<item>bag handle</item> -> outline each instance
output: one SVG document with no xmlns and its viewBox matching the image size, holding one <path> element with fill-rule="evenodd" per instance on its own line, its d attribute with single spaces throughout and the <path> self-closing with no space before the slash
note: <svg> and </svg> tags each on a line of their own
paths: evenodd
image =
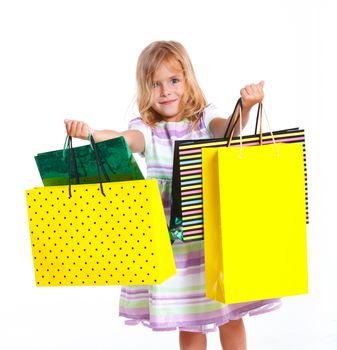
<svg viewBox="0 0 337 350">
<path fill-rule="evenodd" d="M 262 103 L 260 101 L 259 105 L 257 117 L 257 121 L 255 127 L 255 135 L 257 135 L 257 124 L 259 119 L 260 121 L 260 127 L 259 144 L 262 145 L 262 114 L 264 113 L 273 142 L 276 152 L 277 156 L 279 154 L 275 139 L 272 131 L 270 125 L 265 109 Z M 238 116 L 236 116 L 237 120 L 235 122 L 234 127 L 239 119 L 240 127 L 240 157 L 242 157 L 242 104 L 243 103 L 239 104 L 239 111 Z M 233 129 L 229 138 L 226 147 L 230 147 L 234 132 L 234 128 Z"/>
<path fill-rule="evenodd" d="M 70 152 L 70 156 L 68 156 L 68 172 L 69 178 L 68 176 L 69 182 L 69 198 L 73 197 L 72 196 L 71 191 L 71 163 L 73 166 L 74 176 L 76 185 L 80 183 L 77 169 L 75 153 L 73 148 L 72 141 L 72 137 L 67 135 L 66 143 L 68 152 Z M 105 197 L 101 172 L 101 169 L 106 179 L 109 183 L 110 180 L 99 155 L 96 143 L 91 133 L 88 138 L 91 146 L 94 152 L 97 168 L 99 181 L 100 185 L 101 192 Z"/>
<path fill-rule="evenodd" d="M 234 130 L 235 127 L 238 121 L 238 109 L 241 105 L 242 107 L 242 100 L 243 99 L 239 98 L 234 108 L 233 112 L 230 117 L 229 120 L 227 127 L 224 134 L 224 138 L 227 139 L 228 139 Z"/>
<path fill-rule="evenodd" d="M 71 183 L 71 164 L 73 164 L 73 171 L 76 185 L 80 183 L 78 174 L 76 161 L 75 154 L 72 143 L 72 137 L 68 136 L 67 137 L 65 142 L 64 151 L 64 157 L 66 148 L 68 151 L 68 173 L 69 187 Z M 69 155 L 70 152 L 70 157 Z M 70 196 L 71 198 L 71 193 Z"/>
<path fill-rule="evenodd" d="M 261 101 L 258 105 L 257 115 L 256 119 L 255 126 L 254 134 L 257 135 L 257 130 L 259 122 L 260 120 L 260 144 L 262 144 L 262 112 L 263 108 L 262 103 Z"/>
<path fill-rule="evenodd" d="M 236 126 L 239 121 L 239 108 L 243 109 L 243 105 L 242 98 L 239 98 L 234 108 L 234 110 L 231 116 L 226 129 L 224 136 L 225 139 L 232 139 L 234 132 Z M 262 103 L 259 103 L 256 118 L 255 126 L 255 130 L 254 134 L 257 135 L 257 129 L 259 121 L 260 119 L 260 137 L 259 141 L 261 146 L 262 142 Z"/>
</svg>

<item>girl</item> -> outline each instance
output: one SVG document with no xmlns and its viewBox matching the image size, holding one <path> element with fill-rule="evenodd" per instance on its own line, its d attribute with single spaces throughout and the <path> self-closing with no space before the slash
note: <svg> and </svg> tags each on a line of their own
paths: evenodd
<svg viewBox="0 0 337 350">
<path fill-rule="evenodd" d="M 148 178 L 156 178 L 159 184 L 166 215 L 168 221 L 170 215 L 171 181 L 174 141 L 178 139 L 194 139 L 220 137 L 224 135 L 228 120 L 220 117 L 214 105 L 208 104 L 197 82 L 191 62 L 185 49 L 180 43 L 172 41 L 158 41 L 152 43 L 143 50 L 138 60 L 137 69 L 137 99 L 140 116 L 129 123 L 129 130 L 122 132 L 107 130 L 93 130 L 85 123 L 73 120 L 65 120 L 67 132 L 71 136 L 86 139 L 90 131 L 97 142 L 120 136 L 124 136 L 132 152 L 142 153 L 146 160 Z M 205 298 L 203 241 L 183 243 L 176 239 L 172 247 L 174 252 L 177 271 L 176 275 L 160 285 L 123 287 L 121 291 L 120 304 L 120 315 L 127 318 L 126 324 L 136 324 L 140 322 L 154 330 L 161 331 L 179 329 L 180 350 L 192 350 L 206 349 L 206 333 L 219 328 L 222 349 L 242 350 L 246 348 L 245 330 L 242 318 L 247 313 L 251 315 L 273 310 L 279 306 L 280 301 L 275 299 L 230 305 L 223 304 Z M 243 102 L 242 121 L 243 127 L 248 121 L 250 108 L 264 99 L 263 82 L 249 85 L 239 91 Z"/>
</svg>

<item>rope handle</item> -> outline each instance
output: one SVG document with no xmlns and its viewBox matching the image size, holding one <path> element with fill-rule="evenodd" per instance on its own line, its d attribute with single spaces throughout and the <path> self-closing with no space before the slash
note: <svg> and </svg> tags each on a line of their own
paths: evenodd
<svg viewBox="0 0 337 350">
<path fill-rule="evenodd" d="M 71 189 L 71 167 L 73 168 L 75 183 L 78 184 L 80 183 L 79 177 L 77 169 L 76 159 L 74 149 L 72 143 L 72 136 L 67 136 L 64 147 L 64 157 L 66 149 L 71 154 L 68 157 L 68 180 L 69 188 L 68 186 L 69 194 L 69 198 L 73 197 L 72 196 Z M 101 158 L 98 151 L 96 143 L 91 133 L 89 133 L 88 138 L 90 142 L 90 145 L 94 152 L 97 169 L 98 176 L 100 185 L 101 193 L 105 196 L 101 171 L 102 171 L 106 181 L 110 181 L 109 177 L 102 162 Z"/>
<path fill-rule="evenodd" d="M 224 136 L 225 139 L 230 139 L 233 137 L 235 128 L 236 127 L 238 122 L 239 122 L 239 111 L 240 107 L 242 110 L 243 106 L 242 98 L 239 98 L 234 108 L 234 110 L 229 120 Z M 257 130 L 259 122 L 260 120 L 260 125 L 259 142 L 261 146 L 262 144 L 262 103 L 259 103 L 256 118 L 254 135 L 257 135 Z"/>
<path fill-rule="evenodd" d="M 263 114 L 264 114 L 273 142 L 275 149 L 277 155 L 279 155 L 278 147 L 277 147 L 276 143 L 269 121 L 266 111 L 262 102 L 260 102 L 259 105 L 257 114 L 257 118 L 255 128 L 255 135 L 257 135 L 257 126 L 259 121 L 260 126 L 259 139 L 259 143 L 260 147 L 263 143 L 262 136 L 262 120 Z M 233 114 L 235 119 L 234 126 L 232 127 L 230 135 L 228 139 L 227 146 L 228 147 L 230 147 L 234 133 L 234 130 L 237 123 L 239 120 L 240 130 L 240 156 L 242 159 L 242 146 L 243 148 L 242 139 L 242 103 L 238 103 L 236 107 L 239 111 L 237 113 L 235 108 L 235 114 Z"/>
</svg>

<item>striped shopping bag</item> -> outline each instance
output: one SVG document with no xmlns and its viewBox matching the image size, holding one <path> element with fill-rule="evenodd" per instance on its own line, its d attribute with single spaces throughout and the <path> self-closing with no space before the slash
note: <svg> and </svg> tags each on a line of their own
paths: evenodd
<svg viewBox="0 0 337 350">
<path fill-rule="evenodd" d="M 172 189 L 172 202 L 170 226 L 172 231 L 178 222 L 182 229 L 184 241 L 202 240 L 204 236 L 203 199 L 202 166 L 202 149 L 210 147 L 227 147 L 229 134 L 234 130 L 236 112 L 240 99 L 235 108 L 224 138 L 193 140 L 181 140 L 175 141 Z M 308 204 L 306 158 L 305 141 L 305 134 L 303 129 L 293 128 L 257 134 L 257 128 L 258 124 L 256 122 L 255 134 L 242 137 L 243 146 L 255 146 L 261 144 L 265 145 L 273 143 L 272 136 L 273 135 L 276 143 L 300 143 L 303 147 L 303 152 L 305 172 L 306 208 L 306 222 L 309 223 Z M 240 136 L 232 137 L 231 143 L 231 147 L 235 147 L 240 146 Z M 263 107 L 259 106 L 257 121 Z M 232 131 L 228 131 L 231 127 Z"/>
</svg>

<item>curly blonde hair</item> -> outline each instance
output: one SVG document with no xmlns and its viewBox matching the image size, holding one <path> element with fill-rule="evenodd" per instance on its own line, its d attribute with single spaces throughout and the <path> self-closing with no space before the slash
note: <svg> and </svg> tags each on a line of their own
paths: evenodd
<svg viewBox="0 0 337 350">
<path fill-rule="evenodd" d="M 138 59 L 136 74 L 137 84 L 137 103 L 141 117 L 146 124 L 152 126 L 162 118 L 152 109 L 152 91 L 153 77 L 156 71 L 162 63 L 175 64 L 178 62 L 181 66 L 185 82 L 185 91 L 180 105 L 184 118 L 190 118 L 194 125 L 200 117 L 207 103 L 203 93 L 196 79 L 193 67 L 186 49 L 179 42 L 173 41 L 156 41 L 145 47 Z"/>
</svg>

